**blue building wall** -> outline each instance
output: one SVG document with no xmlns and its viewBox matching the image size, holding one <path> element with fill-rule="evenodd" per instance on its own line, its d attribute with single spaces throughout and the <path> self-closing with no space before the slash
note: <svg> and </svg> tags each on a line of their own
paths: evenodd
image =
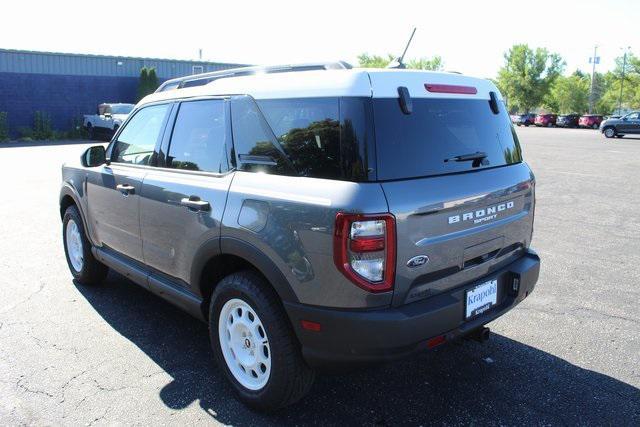
<svg viewBox="0 0 640 427">
<path fill-rule="evenodd" d="M 136 103 L 138 79 L 133 77 L 87 76 L 69 75 L 30 74 L 11 73 L 0 73 L 0 111 L 6 111 L 8 115 L 7 119 L 10 135 L 18 138 L 18 130 L 22 127 L 33 127 L 34 111 L 44 111 L 51 117 L 53 128 L 60 131 L 71 130 L 73 118 L 80 118 L 85 114 L 92 114 L 96 112 L 98 103 L 111 102 Z"/>
<path fill-rule="evenodd" d="M 85 114 L 94 114 L 99 103 L 109 102 L 135 103 L 137 99 L 137 91 L 140 71 L 142 67 L 155 67 L 160 83 L 168 79 L 192 74 L 196 72 L 205 72 L 238 67 L 243 64 L 237 64 L 145 58 L 71 54 L 0 49 L 0 111 L 7 112 L 7 120 L 11 137 L 18 137 L 20 127 L 33 127 L 35 110 L 45 112 L 51 117 L 53 128 L 60 131 L 70 130 L 74 119 L 80 118 Z"/>
</svg>

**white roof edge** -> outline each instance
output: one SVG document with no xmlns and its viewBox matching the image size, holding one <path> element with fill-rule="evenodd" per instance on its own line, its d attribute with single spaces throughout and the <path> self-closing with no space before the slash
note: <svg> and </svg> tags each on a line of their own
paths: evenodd
<svg viewBox="0 0 640 427">
<path fill-rule="evenodd" d="M 409 70 L 371 69 L 350 69 L 348 70 L 325 70 L 253 75 L 218 79 L 206 85 L 166 91 L 152 94 L 140 101 L 139 105 L 163 100 L 205 96 L 221 96 L 239 94 L 247 94 L 259 99 L 303 98 L 320 97 L 359 97 L 394 98 L 398 96 L 397 88 L 401 86 L 407 87 L 411 96 L 415 98 L 436 98 L 489 99 L 489 92 L 493 91 L 501 98 L 499 91 L 491 81 L 475 77 L 470 77 L 455 73 Z M 477 89 L 477 94 L 433 93 L 428 91 L 424 85 L 428 83 L 433 84 L 464 86 L 471 86 Z"/>
</svg>

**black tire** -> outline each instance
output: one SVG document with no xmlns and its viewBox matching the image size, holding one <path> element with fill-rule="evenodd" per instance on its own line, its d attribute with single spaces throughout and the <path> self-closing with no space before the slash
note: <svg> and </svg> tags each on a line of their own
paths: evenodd
<svg viewBox="0 0 640 427">
<path fill-rule="evenodd" d="M 63 226 L 62 230 L 65 255 L 69 269 L 75 280 L 85 285 L 98 285 L 105 279 L 108 273 L 108 267 L 96 260 L 91 251 L 91 245 L 86 236 L 82 219 L 76 206 L 72 205 L 67 208 L 63 217 Z M 82 264 L 82 268 L 78 271 L 73 265 L 70 258 L 66 232 L 68 224 L 72 220 L 76 224 L 81 238 L 83 259 Z"/>
<path fill-rule="evenodd" d="M 86 130 L 88 135 L 88 139 L 90 140 L 94 140 L 95 138 L 95 132 L 94 128 L 91 123 L 88 123 L 86 127 Z"/>
<path fill-rule="evenodd" d="M 603 133 L 606 138 L 612 138 L 617 135 L 617 133 L 613 127 L 607 127 L 603 129 Z"/>
<path fill-rule="evenodd" d="M 599 125 L 595 123 L 592 125 L 592 129 L 597 130 L 599 127 Z"/>
<path fill-rule="evenodd" d="M 315 377 L 315 372 L 307 366 L 302 357 L 299 344 L 279 299 L 268 283 L 259 275 L 251 271 L 242 271 L 227 276 L 219 282 L 211 299 L 209 311 L 209 331 L 211 343 L 218 365 L 234 388 L 240 400 L 252 408 L 263 411 L 272 411 L 295 403 L 309 392 Z M 225 360 L 221 347 L 218 331 L 219 316 L 224 304 L 231 299 L 237 298 L 248 304 L 256 313 L 264 326 L 268 339 L 272 361 L 271 371 L 267 383 L 259 390 L 251 390 L 241 385 L 231 372 Z"/>
</svg>

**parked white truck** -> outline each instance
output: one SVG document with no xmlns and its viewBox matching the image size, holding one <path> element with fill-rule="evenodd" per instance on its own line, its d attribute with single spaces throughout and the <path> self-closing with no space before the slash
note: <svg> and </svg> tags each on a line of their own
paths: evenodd
<svg viewBox="0 0 640 427">
<path fill-rule="evenodd" d="M 93 139 L 100 134 L 105 134 L 112 135 L 126 119 L 133 108 L 135 104 L 115 103 L 104 103 L 98 105 L 97 114 L 89 115 L 84 115 L 84 120 L 83 125 L 87 131 L 90 139 Z"/>
</svg>

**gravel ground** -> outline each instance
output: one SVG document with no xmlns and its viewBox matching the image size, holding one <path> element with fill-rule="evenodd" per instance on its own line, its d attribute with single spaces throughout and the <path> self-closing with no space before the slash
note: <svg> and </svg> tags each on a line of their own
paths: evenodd
<svg viewBox="0 0 640 427">
<path fill-rule="evenodd" d="M 58 198 L 61 162 L 82 152 L 86 144 L 7 144 L 0 146 L 0 395 L 0 424 L 68 425 L 85 424 L 166 424 L 193 425 L 221 423 L 238 425 L 299 424 L 377 424 L 640 425 L 640 207 L 640 139 L 607 140 L 592 130 L 517 128 L 526 158 L 538 176 L 536 221 L 533 245 L 544 259 L 537 290 L 517 308 L 490 325 L 494 333 L 489 343 L 460 342 L 397 363 L 320 375 L 310 395 L 298 405 L 269 416 L 251 412 L 234 399 L 220 372 L 213 365 L 205 325 L 113 273 L 103 287 L 91 288 L 73 285 L 62 251 Z"/>
</svg>

